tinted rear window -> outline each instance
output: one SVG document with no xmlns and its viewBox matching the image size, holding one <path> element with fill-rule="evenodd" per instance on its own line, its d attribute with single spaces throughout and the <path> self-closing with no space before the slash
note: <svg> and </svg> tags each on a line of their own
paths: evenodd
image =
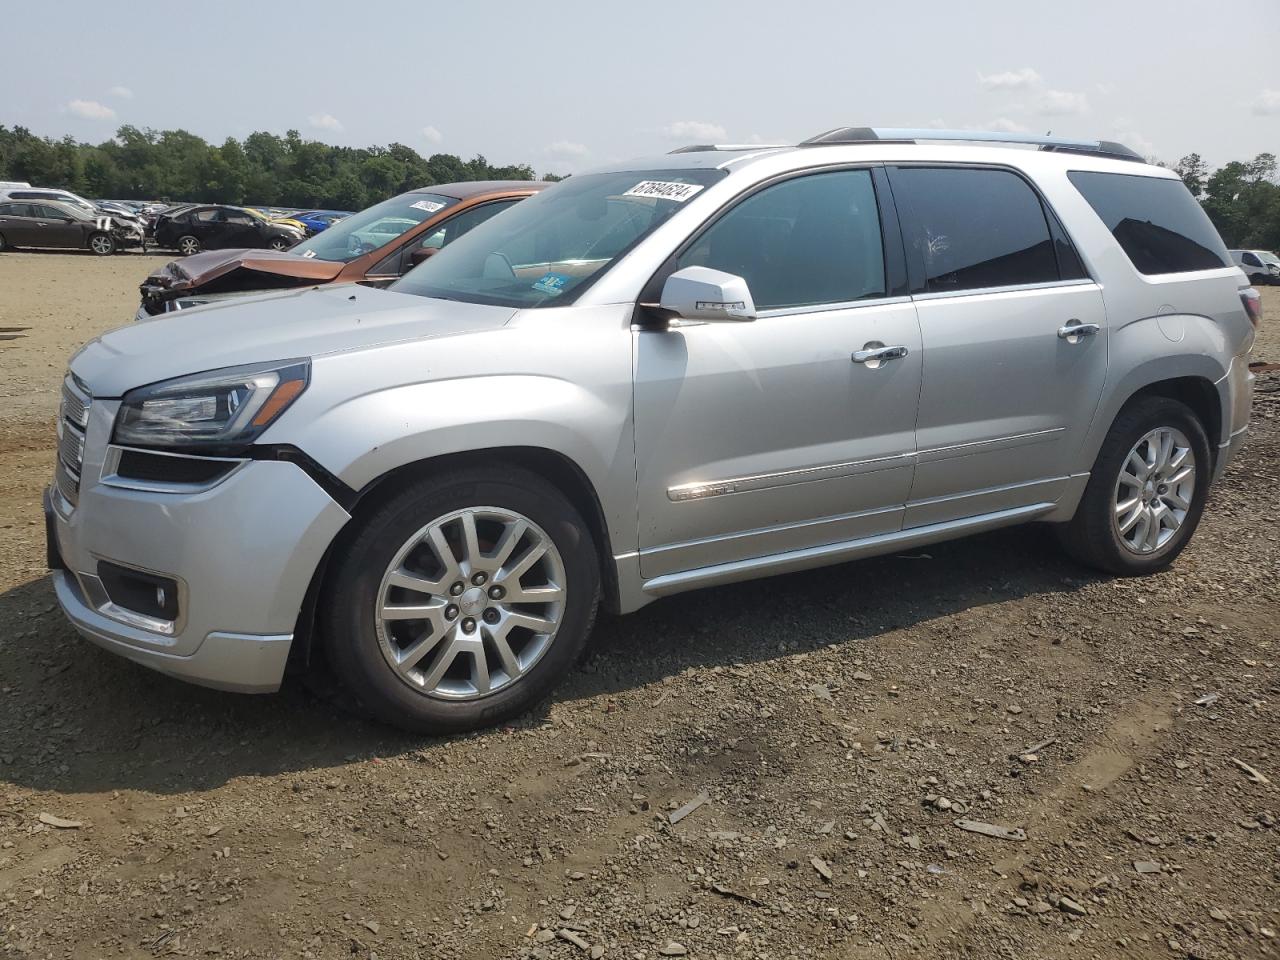
<svg viewBox="0 0 1280 960">
<path fill-rule="evenodd" d="M 1054 243 L 1038 196 L 1017 174 L 999 170 L 966 168 L 903 168 L 893 171 L 893 189 L 903 213 L 908 244 L 924 266 L 927 289 L 931 292 L 947 292 L 1059 281 L 1060 275 Z"/>
<path fill-rule="evenodd" d="M 1230 256 L 1208 217 L 1180 180 L 1135 175 L 1073 171 L 1067 175 L 1115 237 L 1137 270 L 1146 275 L 1157 275 L 1218 268 L 1231 265 Z"/>
</svg>

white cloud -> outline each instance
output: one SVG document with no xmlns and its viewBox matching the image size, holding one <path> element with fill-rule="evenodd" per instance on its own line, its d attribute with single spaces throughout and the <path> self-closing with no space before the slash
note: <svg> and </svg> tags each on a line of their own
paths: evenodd
<svg viewBox="0 0 1280 960">
<path fill-rule="evenodd" d="M 1023 124 L 1004 116 L 986 122 L 981 128 L 987 130 L 1005 133 L 1023 134 L 1030 133 L 1030 128 Z"/>
<path fill-rule="evenodd" d="M 1034 107 L 1036 113 L 1042 116 L 1053 116 L 1082 115 L 1088 113 L 1090 109 L 1086 94 L 1050 89 L 1042 91 Z"/>
<path fill-rule="evenodd" d="M 113 97 L 130 100 L 134 98 L 134 92 L 127 86 L 118 85 L 110 88 L 108 94 Z"/>
<path fill-rule="evenodd" d="M 442 142 L 443 136 L 437 128 L 431 125 L 422 128 L 421 133 L 422 137 L 428 142 L 432 144 L 438 144 Z"/>
<path fill-rule="evenodd" d="M 583 144 L 565 140 L 559 140 L 547 146 L 545 152 L 553 156 L 563 158 L 583 158 L 589 153 L 589 149 Z"/>
<path fill-rule="evenodd" d="M 327 113 L 309 116 L 308 121 L 312 128 L 334 132 L 340 132 L 344 130 L 343 124 L 335 117 Z"/>
<path fill-rule="evenodd" d="M 77 116 L 85 119 L 98 120 L 113 120 L 116 116 L 115 110 L 97 101 L 78 99 L 73 99 L 67 103 L 65 109 Z"/>
<path fill-rule="evenodd" d="M 1261 94 L 1252 104 L 1252 112 L 1256 115 L 1280 115 L 1280 90 L 1264 89 Z"/>
<path fill-rule="evenodd" d="M 1025 67 L 1018 70 L 1008 71 L 988 75 L 978 74 L 978 82 L 985 90 L 1015 90 L 1038 86 L 1042 83 L 1042 78 L 1033 68 Z"/>
<path fill-rule="evenodd" d="M 727 140 L 727 135 L 724 127 L 717 124 L 703 121 L 685 120 L 673 122 L 662 130 L 663 135 L 669 139 L 695 142 L 710 143 Z"/>
</svg>

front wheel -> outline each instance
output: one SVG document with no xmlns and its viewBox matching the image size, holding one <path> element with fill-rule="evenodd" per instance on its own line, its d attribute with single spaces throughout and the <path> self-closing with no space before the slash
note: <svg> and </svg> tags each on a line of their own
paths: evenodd
<svg viewBox="0 0 1280 960">
<path fill-rule="evenodd" d="M 88 247 L 95 255 L 104 256 L 111 255 L 116 251 L 117 247 L 116 241 L 110 234 L 100 232 L 92 234 L 88 241 Z"/>
<path fill-rule="evenodd" d="M 197 237 L 187 235 L 179 238 L 176 247 L 179 253 L 184 256 L 191 256 L 201 251 L 201 244 Z"/>
<path fill-rule="evenodd" d="M 1168 567 L 1188 543 L 1202 515 L 1211 477 L 1211 452 L 1205 429 L 1194 413 L 1185 405 L 1169 398 L 1153 396 L 1134 400 L 1121 411 L 1102 445 L 1084 494 L 1073 519 L 1058 530 L 1065 549 L 1079 561 L 1112 573 L 1129 576 L 1153 573 Z"/>
<path fill-rule="evenodd" d="M 292 245 L 287 241 L 279 237 L 271 239 L 269 246 L 272 250 L 279 251 L 285 251 Z"/>
<path fill-rule="evenodd" d="M 493 724 L 522 712 L 542 700 L 578 659 L 594 619 L 599 594 L 599 565 L 591 533 L 577 511 L 559 491 L 532 473 L 511 469 L 472 469 L 441 475 L 394 495 L 369 516 L 341 551 L 324 587 L 320 619 L 326 651 L 336 674 L 370 713 L 388 723 L 423 734 L 457 732 Z"/>
</svg>

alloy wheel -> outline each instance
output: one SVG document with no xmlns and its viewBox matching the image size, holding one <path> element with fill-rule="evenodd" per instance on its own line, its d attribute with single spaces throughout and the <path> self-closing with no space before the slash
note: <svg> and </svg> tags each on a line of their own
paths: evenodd
<svg viewBox="0 0 1280 960">
<path fill-rule="evenodd" d="M 1147 433 L 1134 444 L 1123 464 L 1115 487 L 1113 524 L 1120 541 L 1129 551 L 1138 554 L 1150 554 L 1162 548 L 1176 535 L 1186 518 L 1194 498 L 1196 479 L 1195 461 L 1190 441 L 1181 431 L 1171 427 L 1157 427 Z"/>
<path fill-rule="evenodd" d="M 108 237 L 101 234 L 93 236 L 90 240 L 90 247 L 93 252 L 100 255 L 105 255 L 111 253 L 114 247 L 112 240 Z"/>
<path fill-rule="evenodd" d="M 547 533 L 526 517 L 506 508 L 481 506 L 455 511 L 436 519 L 407 539 L 385 570 L 377 596 L 376 632 L 384 659 L 401 680 L 420 693 L 449 700 L 474 700 L 518 683 L 546 653 L 554 641 L 565 611 L 565 569 L 560 553 Z"/>
</svg>

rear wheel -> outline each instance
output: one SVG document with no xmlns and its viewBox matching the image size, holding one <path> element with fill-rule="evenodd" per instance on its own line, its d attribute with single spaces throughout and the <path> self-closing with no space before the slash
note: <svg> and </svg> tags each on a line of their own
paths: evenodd
<svg viewBox="0 0 1280 960">
<path fill-rule="evenodd" d="M 7 241 L 3 234 L 0 234 L 0 252 L 3 252 L 9 249 L 11 249 L 7 242 Z"/>
<path fill-rule="evenodd" d="M 1156 572 L 1169 566 L 1187 544 L 1199 522 L 1207 496 L 1211 473 L 1211 453 L 1206 432 L 1196 415 L 1182 403 L 1165 397 L 1144 397 L 1128 404 L 1116 419 L 1097 458 L 1084 495 L 1073 519 L 1058 531 L 1068 552 L 1082 562 L 1119 575 L 1139 575 Z"/>
<path fill-rule="evenodd" d="M 88 240 L 88 247 L 95 255 L 106 256 L 115 253 L 117 246 L 116 239 L 109 234 L 104 232 L 98 232 L 91 235 Z"/>
<path fill-rule="evenodd" d="M 186 256 L 191 256 L 201 251 L 201 243 L 196 237 L 189 235 L 184 235 L 177 241 L 176 248 L 181 255 Z"/>
<path fill-rule="evenodd" d="M 417 732 L 456 732 L 495 723 L 522 712 L 545 697 L 579 657 L 592 624 L 598 602 L 599 568 L 594 544 L 585 522 L 563 495 L 536 475 L 515 468 L 466 470 L 440 476 L 400 492 L 372 513 L 344 549 L 327 581 L 320 613 L 326 651 L 336 674 L 367 710 L 383 721 Z"/>
</svg>

